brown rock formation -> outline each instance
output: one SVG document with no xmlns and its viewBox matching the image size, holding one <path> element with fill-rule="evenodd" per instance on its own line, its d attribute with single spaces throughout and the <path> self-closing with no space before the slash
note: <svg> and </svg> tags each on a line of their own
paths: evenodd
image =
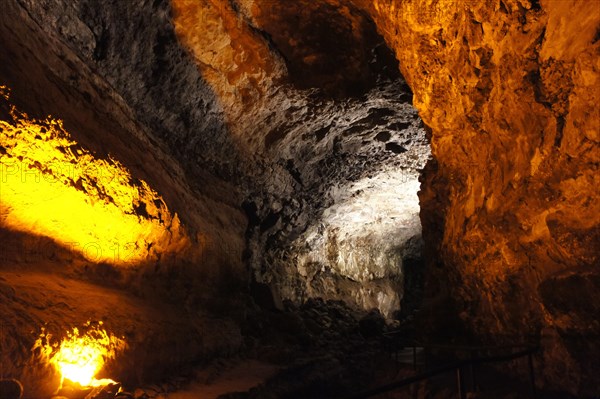
<svg viewBox="0 0 600 399">
<path fill-rule="evenodd" d="M 499 1 L 486 2 L 384 1 L 363 2 L 384 37 L 399 57 L 400 67 L 415 94 L 414 103 L 425 123 L 431 128 L 432 153 L 435 159 L 424 176 L 421 202 L 425 239 L 432 263 L 430 283 L 450 284 L 448 295 L 455 304 L 455 313 L 476 333 L 495 338 L 504 335 L 512 339 L 532 334 L 554 336 L 545 348 L 545 358 L 550 364 L 567 363 L 568 375 L 554 381 L 560 386 L 591 393 L 599 365 L 581 362 L 587 350 L 599 354 L 598 337 L 600 326 L 590 315 L 578 317 L 570 300 L 550 299 L 549 290 L 590 303 L 597 303 L 600 232 L 600 203 L 598 199 L 599 128 L 600 58 L 600 13 L 597 2 L 557 1 Z M 567 293 L 575 280 L 582 280 L 575 292 Z M 554 369 L 551 378 L 560 377 Z"/>
</svg>

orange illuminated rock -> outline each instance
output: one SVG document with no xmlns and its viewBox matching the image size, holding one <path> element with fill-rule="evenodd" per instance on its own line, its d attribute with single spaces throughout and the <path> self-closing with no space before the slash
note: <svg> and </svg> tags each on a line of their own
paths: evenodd
<svg viewBox="0 0 600 399">
<path fill-rule="evenodd" d="M 192 0 L 175 0 L 171 2 L 173 9 L 175 30 L 182 43 L 190 50 L 198 65 L 204 78 L 211 86 L 218 96 L 230 123 L 244 117 L 243 113 L 248 113 L 248 108 L 254 108 L 257 102 L 261 102 L 273 81 L 281 78 L 285 70 L 280 59 L 268 46 L 268 42 L 241 18 L 228 2 L 218 1 L 201 2 Z"/>
<path fill-rule="evenodd" d="M 170 213 L 161 197 L 144 181 L 134 179 L 126 168 L 113 159 L 99 159 L 73 141 L 60 120 L 51 119 L 36 121 L 13 109 L 13 121 L 0 121 L 2 150 L 0 157 L 1 177 L 0 218 L 3 228 L 49 237 L 69 249 L 79 253 L 92 262 L 122 265 L 134 265 L 155 260 L 166 253 L 182 251 L 189 247 L 189 240 L 176 215 Z M 0 101 L 8 101 L 7 94 Z"/>
<path fill-rule="evenodd" d="M 65 338 L 58 344 L 53 341 L 53 337 L 49 334 L 42 332 L 33 349 L 38 349 L 47 357 L 47 361 L 59 370 L 61 374 L 61 387 L 65 379 L 82 387 L 96 387 L 116 383 L 110 379 L 96 379 L 97 375 L 102 369 L 106 361 L 114 359 L 118 353 L 123 351 L 127 346 L 124 340 L 115 336 L 104 329 L 102 322 L 92 323 L 88 321 L 84 327 L 85 331 L 81 331 L 76 327 L 67 332 Z"/>
<path fill-rule="evenodd" d="M 430 280 L 432 296 L 438 285 L 450 287 L 442 303 L 454 302 L 454 311 L 442 310 L 436 317 L 458 314 L 462 324 L 489 340 L 515 340 L 546 333 L 551 339 L 545 346 L 548 376 L 545 382 L 591 395 L 591 378 L 600 372 L 598 361 L 585 366 L 585 351 L 597 351 L 599 347 L 586 337 L 600 334 L 600 327 L 596 321 L 567 318 L 572 301 L 567 299 L 558 311 L 537 288 L 546 281 L 562 282 L 568 280 L 553 277 L 558 274 L 581 275 L 588 266 L 596 270 L 600 261 L 600 203 L 598 199 L 600 148 L 598 133 L 600 129 L 600 45 L 599 36 L 600 13 L 597 2 L 538 0 L 462 1 L 410 0 L 402 1 L 358 1 L 371 15 L 388 44 L 395 50 L 402 71 L 414 92 L 414 103 L 425 123 L 432 128 L 432 153 L 436 161 L 427 168 L 420 197 L 424 236 L 432 264 Z M 588 278 L 578 293 L 584 302 L 600 301 L 594 278 Z M 556 370 L 556 365 L 566 363 L 571 371 L 568 378 Z M 578 344 L 589 348 L 582 353 Z"/>
</svg>

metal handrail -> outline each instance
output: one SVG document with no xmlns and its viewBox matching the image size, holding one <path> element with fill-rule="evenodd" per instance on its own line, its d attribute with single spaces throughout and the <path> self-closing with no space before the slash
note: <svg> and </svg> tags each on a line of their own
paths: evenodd
<svg viewBox="0 0 600 399">
<path fill-rule="evenodd" d="M 453 370 L 457 370 L 458 382 L 458 394 L 461 399 L 466 398 L 466 392 L 463 388 L 461 370 L 464 366 L 473 366 L 477 364 L 505 362 L 527 356 L 529 365 L 530 379 L 532 393 L 532 397 L 536 398 L 535 378 L 533 364 L 533 354 L 539 350 L 539 346 L 523 345 L 509 345 L 505 346 L 473 347 L 467 347 L 471 350 L 478 349 L 499 349 L 509 347 L 515 348 L 520 347 L 526 347 L 523 350 L 510 354 L 494 356 L 481 356 L 459 361 L 420 373 L 411 377 L 357 394 L 349 397 L 346 399 L 362 399 L 388 392 L 410 385 Z M 466 347 L 452 347 L 455 349 L 465 349 Z M 443 346 L 449 349 L 450 346 Z"/>
</svg>

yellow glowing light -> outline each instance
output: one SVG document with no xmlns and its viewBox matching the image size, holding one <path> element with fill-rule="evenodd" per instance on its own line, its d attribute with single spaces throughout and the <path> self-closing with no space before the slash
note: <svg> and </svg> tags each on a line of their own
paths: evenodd
<svg viewBox="0 0 600 399">
<path fill-rule="evenodd" d="M 40 348 L 45 355 L 48 362 L 54 366 L 61 374 L 61 387 L 64 380 L 81 385 L 83 387 L 96 387 L 116 383 L 110 379 L 96 379 L 95 377 L 101 370 L 107 360 L 114 359 L 116 354 L 126 348 L 126 342 L 105 331 L 102 327 L 102 321 L 96 325 L 89 322 L 85 325 L 86 333 L 81 333 L 78 328 L 73 328 L 72 332 L 67 332 L 66 336 L 59 345 L 50 343 L 52 338 L 50 334 L 42 333 L 33 349 Z"/>
<path fill-rule="evenodd" d="M 171 215 L 164 201 L 145 181 L 135 179 L 123 165 L 111 158 L 99 159 L 86 149 L 76 143 L 65 129 L 61 121 L 49 117 L 45 120 L 35 120 L 11 107 L 11 121 L 0 120 L 0 223 L 6 228 L 49 237 L 65 247 L 81 254 L 90 261 L 117 264 L 134 264 L 155 259 L 165 252 L 178 252 L 189 246 L 188 236 L 179 222 L 177 215 Z M 0 101 L 10 106 L 6 88 L 0 87 Z"/>
</svg>

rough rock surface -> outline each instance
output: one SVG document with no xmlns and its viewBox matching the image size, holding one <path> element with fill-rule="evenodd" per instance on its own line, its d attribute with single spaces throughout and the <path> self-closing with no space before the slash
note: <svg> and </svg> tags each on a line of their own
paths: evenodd
<svg viewBox="0 0 600 399">
<path fill-rule="evenodd" d="M 183 168 L 189 186 L 217 200 L 227 189 L 236 191 L 231 199 L 246 197 L 236 205 L 245 211 L 249 221 L 246 237 L 246 257 L 256 281 L 270 285 L 277 302 L 289 298 L 299 303 L 311 296 L 345 300 L 362 309 L 378 308 L 389 317 L 399 308 L 402 292 L 402 258 L 420 256 L 420 223 L 418 219 L 418 174 L 430 154 L 424 131 L 414 109 L 408 104 L 412 94 L 398 73 L 397 63 L 366 15 L 351 6 L 340 9 L 334 4 L 319 6 L 309 2 L 278 5 L 282 12 L 278 16 L 256 7 L 235 9 L 232 5 L 181 1 L 169 2 L 107 3 L 98 10 L 91 1 L 73 2 L 19 2 L 47 34 L 61 40 L 115 90 L 155 140 L 164 143 Z M 234 238 L 215 243 L 226 258 L 236 257 L 241 247 Z M 225 214 L 178 203 L 187 210 L 222 220 Z M 335 29 L 327 27 L 333 42 L 318 42 L 316 37 L 323 34 L 327 20 L 335 21 Z M 213 242 L 227 235 L 203 231 L 201 219 L 194 225 Z M 293 46 L 284 44 L 285 32 L 294 32 L 301 43 Z M 302 12 L 308 19 L 297 27 L 289 17 Z M 236 231 L 227 220 L 223 231 Z M 122 23 L 123 14 L 136 23 Z M 188 47 L 191 58 L 180 43 Z"/>
<path fill-rule="evenodd" d="M 249 277 L 269 285 L 276 303 L 284 297 L 300 302 L 311 296 L 342 299 L 360 308 L 379 307 L 387 316 L 399 306 L 402 285 L 401 258 L 415 258 L 420 251 L 420 224 L 416 219 L 416 191 L 416 178 L 428 155 L 424 128 L 408 103 L 412 100 L 429 131 L 433 159 L 426 167 L 419 196 L 428 281 L 427 316 L 452 340 L 463 334 L 493 343 L 530 339 L 543 344 L 540 384 L 582 396 L 597 394 L 598 361 L 600 326 L 597 321 L 600 207 L 597 197 L 599 152 L 600 18 L 597 1 L 519 0 L 467 1 L 434 0 L 212 1 L 105 1 L 101 8 L 92 0 L 9 0 L 3 10 L 0 75 L 12 89 L 16 105 L 41 117 L 49 113 L 64 119 L 80 142 L 103 154 L 111 153 L 154 187 L 187 226 L 214 246 L 204 264 L 167 270 L 173 281 L 186 280 L 184 293 L 220 299 L 220 287 L 231 293 L 246 285 Z M 393 54 L 410 89 L 404 85 Z"/>
<path fill-rule="evenodd" d="M 241 344 L 239 328 L 232 322 L 225 319 L 216 319 L 197 313 L 190 322 L 190 315 L 181 309 L 148 299 L 143 300 L 125 292 L 99 286 L 58 275 L 38 272 L 24 273 L 22 268 L 12 271 L 3 270 L 0 280 L 0 290 L 2 326 L 1 333 L 3 374 L 17 377 L 24 385 L 24 398 L 49 398 L 59 387 L 60 375 L 43 360 L 43 351 L 31 349 L 43 330 L 52 335 L 55 343 L 74 327 L 83 328 L 87 321 L 106 320 L 105 326 L 113 334 L 126 340 L 127 346 L 115 361 L 109 361 L 103 371 L 104 376 L 119 376 L 121 381 L 133 386 L 144 381 L 161 379 L 174 368 L 213 356 L 217 353 L 232 353 L 238 350 Z"/>
<path fill-rule="evenodd" d="M 287 298 L 299 303 L 311 297 L 342 299 L 361 309 L 378 308 L 389 317 L 399 308 L 402 292 L 402 258 L 420 256 L 420 227 L 417 198 L 419 171 L 428 159 L 429 150 L 423 127 L 410 103 L 412 94 L 398 72 L 397 62 L 386 47 L 367 16 L 350 4 L 342 7 L 334 2 L 248 2 L 235 5 L 178 0 L 173 2 L 175 29 L 182 43 L 188 47 L 205 79 L 219 95 L 231 133 L 252 156 L 252 164 L 244 169 L 251 179 L 246 184 L 247 198 L 242 205 L 248 216 L 247 255 L 256 282 L 270 285 L 276 304 Z"/>
<path fill-rule="evenodd" d="M 418 217 L 418 171 L 426 162 L 429 152 L 423 129 L 412 107 L 396 98 L 406 95 L 400 82 L 385 81 L 359 99 L 340 102 L 317 100 L 316 104 L 298 99 L 294 103 L 303 107 L 291 115 L 303 121 L 300 125 L 290 124 L 288 134 L 276 143 L 269 152 L 278 167 L 287 172 L 286 189 L 275 191 L 269 184 L 253 192 L 245 204 L 250 217 L 248 248 L 257 280 L 271 285 L 276 296 L 300 302 L 310 297 L 344 300 L 362 309 L 378 308 L 388 316 L 398 309 L 402 293 L 402 260 L 409 257 L 420 257 L 420 223 Z"/>
<path fill-rule="evenodd" d="M 424 236 L 431 262 L 430 293 L 437 287 L 448 287 L 444 300 L 454 302 L 454 313 L 470 330 L 493 341 L 544 336 L 545 383 L 585 395 L 597 394 L 598 356 L 590 363 L 585 360 L 589 353 L 599 353 L 600 323 L 575 311 L 577 300 L 598 302 L 597 282 L 600 251 L 600 205 L 597 188 L 599 183 L 600 77 L 599 2 L 555 1 L 387 1 L 362 2 L 399 59 L 401 69 L 414 93 L 414 103 L 424 121 L 432 130 L 432 161 L 423 178 L 424 189 L 420 195 Z M 576 299 L 566 292 L 578 281 Z"/>
<path fill-rule="evenodd" d="M 198 247 L 206 247 L 206 256 L 195 266 L 204 278 L 214 271 L 213 277 L 217 277 L 220 262 L 243 273 L 240 257 L 243 246 L 244 214 L 237 209 L 236 190 L 232 185 L 196 167 L 195 178 L 189 178 L 184 162 L 178 162 L 177 155 L 169 155 L 169 148 L 156 136 L 161 129 L 153 128 L 150 135 L 145 119 L 141 123 L 122 93 L 114 89 L 93 65 L 88 66 L 80 55 L 61 40 L 59 25 L 65 30 L 69 24 L 42 20 L 36 22 L 22 5 L 12 1 L 6 4 L 1 25 L 2 59 L 0 74 L 2 81 L 10 90 L 10 103 L 33 117 L 42 119 L 47 115 L 63 120 L 65 128 L 79 144 L 101 159 L 111 157 L 120 161 L 130 170 L 133 178 L 143 179 L 164 198 L 174 212 L 178 214 Z M 58 3 L 44 6 L 66 19 L 70 15 L 59 11 Z M 78 30 L 73 27 L 71 31 L 85 34 L 86 30 Z M 224 242 L 228 244 L 226 250 L 220 244 Z M 57 30 L 50 32 L 50 26 L 55 26 Z M 7 108 L 3 98 L 2 111 Z M 32 4 L 44 8 L 40 2 Z M 154 114 L 144 111 L 149 118 Z M 133 72 L 124 71 L 125 76 Z M 165 116 L 161 121 L 170 120 Z"/>
<path fill-rule="evenodd" d="M 121 268 L 106 263 L 94 264 L 58 245 L 49 238 L 5 229 L 3 204 L 0 232 L 0 281 L 2 288 L 0 332 L 2 375 L 17 378 L 24 384 L 27 397 L 49 397 L 56 388 L 49 369 L 32 357 L 31 349 L 39 329 L 45 325 L 59 338 L 68 329 L 91 320 L 102 320 L 119 334 L 132 333 L 128 338 L 137 354 L 129 356 L 134 362 L 114 369 L 113 378 L 154 379 L 157 359 L 165 366 L 163 372 L 171 372 L 183 362 L 211 357 L 216 353 L 234 351 L 241 343 L 233 319 L 239 316 L 232 310 L 218 322 L 203 326 L 198 309 L 218 311 L 238 296 L 218 297 L 224 292 L 242 292 L 247 274 L 241 262 L 245 221 L 233 186 L 197 168 L 196 178 L 188 178 L 185 167 L 162 141 L 145 125 L 148 121 L 140 122 L 125 98 L 100 74 L 98 69 L 70 47 L 58 33 L 70 29 L 71 38 L 86 34 L 86 29 L 71 27 L 65 20 L 73 17 L 67 1 L 55 16 L 62 21 L 34 20 L 21 3 L 11 1 L 4 3 L 0 23 L 0 84 L 10 87 L 10 104 L 34 118 L 44 119 L 49 114 L 64 121 L 64 127 L 80 145 L 101 159 L 118 159 L 130 170 L 133 178 L 142 179 L 161 194 L 171 209 L 178 214 L 202 256 L 193 262 L 164 258 L 159 262 L 137 268 Z M 155 360 L 148 362 L 142 358 L 149 347 L 158 348 L 162 345 L 166 351 L 157 350 Z M 0 117 L 10 121 L 4 96 L 0 105 Z M 60 3 L 32 2 L 32 6 L 52 9 Z M 5 165 L 2 161 L 1 193 L 5 188 Z M 201 345 L 176 346 L 201 339 Z M 0 156 L 4 162 L 5 148 L 0 146 Z M 197 75 L 197 69 L 190 62 L 190 70 Z"/>
</svg>

